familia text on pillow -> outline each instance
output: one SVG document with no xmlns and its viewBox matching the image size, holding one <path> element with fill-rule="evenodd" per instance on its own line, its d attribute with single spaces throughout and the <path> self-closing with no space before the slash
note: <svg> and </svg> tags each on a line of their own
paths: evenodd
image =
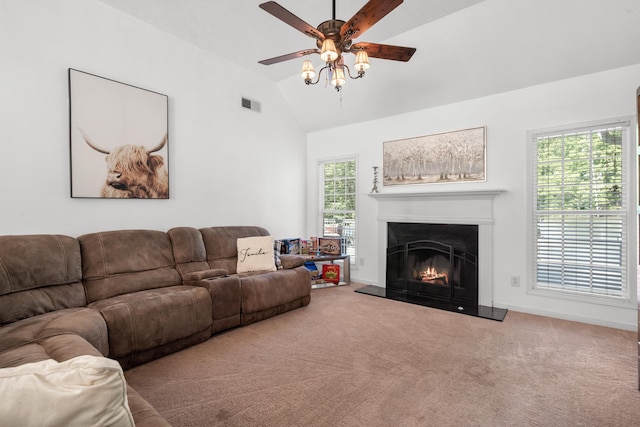
<svg viewBox="0 0 640 427">
<path fill-rule="evenodd" d="M 273 240 L 271 236 L 252 236 L 254 237 L 237 238 L 237 272 L 240 273 L 262 271 L 276 271 L 277 269 L 275 262 L 273 248 Z"/>
</svg>

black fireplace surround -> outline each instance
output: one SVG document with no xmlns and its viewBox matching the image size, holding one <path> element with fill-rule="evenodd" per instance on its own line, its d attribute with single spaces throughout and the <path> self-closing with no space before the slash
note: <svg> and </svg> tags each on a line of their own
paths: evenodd
<svg viewBox="0 0 640 427">
<path fill-rule="evenodd" d="M 388 232 L 386 286 L 388 291 L 411 295 L 416 297 L 434 299 L 458 306 L 462 310 L 474 309 L 478 304 L 478 277 L 477 270 L 478 242 L 478 225 L 417 224 L 411 223 L 388 223 Z"/>
<path fill-rule="evenodd" d="M 478 225 L 407 223 L 389 222 L 388 227 L 388 246 L 386 250 L 386 288 L 367 286 L 356 291 L 402 301 L 498 320 L 503 320 L 507 310 L 478 306 Z"/>
</svg>

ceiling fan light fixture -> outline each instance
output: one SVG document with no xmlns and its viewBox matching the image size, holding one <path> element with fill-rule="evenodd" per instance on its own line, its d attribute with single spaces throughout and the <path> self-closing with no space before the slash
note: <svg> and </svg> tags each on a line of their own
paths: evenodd
<svg viewBox="0 0 640 427">
<path fill-rule="evenodd" d="M 308 85 L 313 80 L 316 75 L 316 73 L 313 65 L 311 61 L 309 60 L 304 60 L 302 68 L 301 76 Z"/>
<path fill-rule="evenodd" d="M 368 58 L 368 54 L 363 50 L 358 50 L 356 56 L 356 58 L 354 66 L 355 70 L 359 73 L 363 73 L 370 68 L 370 64 Z"/>
<path fill-rule="evenodd" d="M 305 60 L 300 74 L 306 85 L 317 85 L 325 69 L 325 83 L 330 82 L 338 92 L 346 82 L 346 78 L 355 79 L 363 78 L 370 67 L 368 52 L 372 52 L 372 56 L 381 59 L 407 62 L 415 52 L 415 48 L 365 42 L 359 42 L 353 45 L 353 39 L 360 36 L 372 26 L 401 4 L 404 0 L 367 0 L 366 4 L 347 21 L 336 19 L 335 8 L 336 1 L 333 0 L 333 19 L 323 21 L 316 29 L 274 1 L 267 1 L 259 5 L 260 8 L 297 30 L 314 39 L 315 47 L 259 61 L 262 65 L 270 65 L 312 54 L 319 54 L 324 64 L 319 70 L 315 70 L 310 60 Z M 344 62 L 343 53 L 352 53 L 357 56 L 353 68 L 356 75 L 352 75 L 352 70 Z"/>
<path fill-rule="evenodd" d="M 341 67 L 337 67 L 333 70 L 333 74 L 331 78 L 331 83 L 338 91 L 344 85 L 346 81 L 344 71 L 345 70 Z"/>
<path fill-rule="evenodd" d="M 325 38 L 322 44 L 320 56 L 324 62 L 331 62 L 335 61 L 338 57 L 338 53 L 335 44 L 333 40 L 328 38 Z"/>
</svg>

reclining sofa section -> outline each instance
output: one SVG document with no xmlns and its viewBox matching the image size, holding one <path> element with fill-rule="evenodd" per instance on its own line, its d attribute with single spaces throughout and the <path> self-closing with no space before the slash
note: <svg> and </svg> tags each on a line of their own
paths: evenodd
<svg viewBox="0 0 640 427">
<path fill-rule="evenodd" d="M 304 266 L 304 259 L 298 256 L 280 255 L 283 269 L 271 272 L 237 273 L 237 240 L 244 237 L 261 236 L 269 236 L 268 230 L 260 227 L 238 226 L 197 228 L 181 227 L 170 229 L 168 233 L 173 243 L 174 256 L 184 284 L 205 287 L 211 293 L 213 306 L 213 333 L 239 325 L 245 325 L 309 304 L 310 300 L 310 273 Z"/>
<path fill-rule="evenodd" d="M 0 236 L 0 369 L 49 360 L 64 361 L 83 355 L 108 356 L 108 329 L 105 320 L 97 310 L 87 307 L 87 300 L 82 280 L 82 269 L 79 241 L 73 237 L 58 235 L 23 235 L 19 236 Z M 170 426 L 156 410 L 131 387 L 127 384 L 127 400 L 136 425 L 140 427 L 153 427 Z"/>
<path fill-rule="evenodd" d="M 79 237 L 82 257 L 83 278 L 89 307 L 98 310 L 106 321 L 109 331 L 109 357 L 118 360 L 125 369 L 206 340 L 211 334 L 211 301 L 209 293 L 200 287 L 182 285 L 180 276 L 175 267 L 170 239 L 165 232 L 149 230 L 121 230 L 89 234 Z"/>
<path fill-rule="evenodd" d="M 204 228 L 178 227 L 165 232 L 150 230 L 121 230 L 87 234 L 76 238 L 59 235 L 0 236 L 0 369 L 50 359 L 61 362 L 82 355 L 104 356 L 117 360 L 125 369 L 179 350 L 207 339 L 214 333 L 237 326 L 246 325 L 310 303 L 311 280 L 301 257 L 282 255 L 283 270 L 236 274 L 238 237 L 267 236 L 269 232 L 259 227 L 214 227 Z M 134 390 L 127 385 L 128 401 L 136 426 L 161 426 L 169 424 Z"/>
</svg>

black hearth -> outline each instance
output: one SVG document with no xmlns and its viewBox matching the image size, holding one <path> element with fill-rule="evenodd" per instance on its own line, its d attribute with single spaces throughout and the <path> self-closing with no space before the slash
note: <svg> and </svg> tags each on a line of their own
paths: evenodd
<svg viewBox="0 0 640 427">
<path fill-rule="evenodd" d="M 507 310 L 478 306 L 478 225 L 452 224 L 388 223 L 386 289 L 373 286 L 362 288 L 358 292 L 424 305 L 471 315 L 503 320 Z"/>
</svg>

